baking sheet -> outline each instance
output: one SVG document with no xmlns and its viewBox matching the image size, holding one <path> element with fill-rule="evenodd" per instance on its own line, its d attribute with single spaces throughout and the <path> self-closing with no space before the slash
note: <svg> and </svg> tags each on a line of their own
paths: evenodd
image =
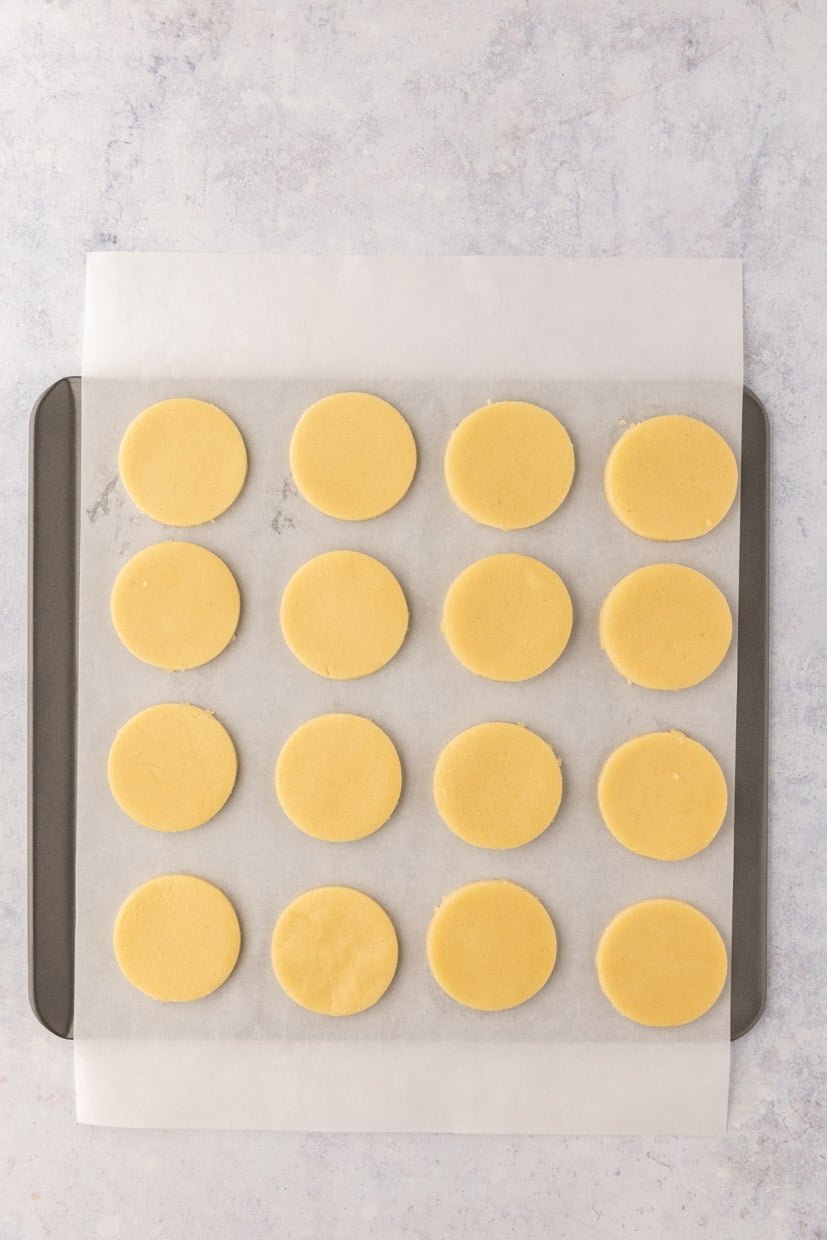
<svg viewBox="0 0 827 1240">
<path fill-rule="evenodd" d="M 680 1030 L 644 1030 L 625 1021 L 602 998 L 591 961 L 600 932 L 619 907 L 652 895 L 679 896 L 704 908 L 729 939 L 732 873 L 732 814 L 710 849 L 673 867 L 636 857 L 616 845 L 600 821 L 593 790 L 601 763 L 618 743 L 641 731 L 678 726 L 715 751 L 733 788 L 736 650 L 708 683 L 678 694 L 653 693 L 622 682 L 597 647 L 597 614 L 615 580 L 639 564 L 672 558 L 708 572 L 737 609 L 738 508 L 708 538 L 669 547 L 640 541 L 613 520 L 601 492 L 604 460 L 626 421 L 675 408 L 706 418 L 739 448 L 742 373 L 740 267 L 737 263 L 459 259 L 316 259 L 106 254 L 90 256 L 83 381 L 75 1037 L 79 1118 L 118 1124 L 507 1131 L 719 1131 L 725 1124 L 729 1053 L 728 992 L 703 1020 Z M 432 909 L 454 886 L 483 877 L 510 877 L 535 890 L 556 920 L 561 952 L 549 986 L 524 1007 L 494 1016 L 461 1009 L 439 990 L 426 969 L 424 939 Z M 504 534 L 477 526 L 453 509 L 441 478 L 442 453 L 453 426 L 473 407 L 509 396 L 554 408 L 572 435 L 578 460 L 574 488 L 560 511 L 535 530 Z M 575 627 L 570 647 L 550 672 L 521 686 L 478 680 L 454 661 L 438 631 L 442 598 L 457 572 L 480 555 L 507 549 L 536 555 L 560 572 L 574 597 Z M 106 784 L 106 756 L 114 731 L 137 710 L 161 700 L 189 700 L 214 710 L 233 734 L 240 754 L 240 781 L 224 812 L 202 829 L 172 837 L 146 831 L 118 811 Z M 110 587 L 121 564 L 139 548 L 168 536 L 201 542 L 227 559 L 242 587 L 242 619 L 237 639 L 215 662 L 195 671 L 169 674 L 138 663 L 119 643 L 107 615 Z M 400 934 L 400 970 L 385 999 L 368 1012 L 335 1023 L 297 1008 L 280 990 L 269 967 L 269 938 L 278 912 L 301 889 L 331 881 L 359 886 L 387 907 Z M 118 442 L 131 419 L 151 401 L 182 392 L 213 400 L 234 416 L 249 446 L 251 475 L 239 502 L 216 522 L 192 531 L 166 530 L 135 511 L 116 477 Z M 429 788 L 436 756 L 455 732 L 489 717 L 525 722 L 549 740 L 563 761 L 564 801 L 554 825 L 533 844 L 503 855 L 470 849 L 441 825 Z M 319 395 L 355 387 L 377 392 L 401 408 L 417 437 L 420 460 L 414 486 L 399 508 L 376 521 L 351 525 L 324 518 L 297 496 L 287 469 L 287 445 L 297 417 Z M 217 882 L 236 903 L 245 939 L 239 966 L 224 988 L 196 1005 L 156 1005 L 128 986 L 111 953 L 111 929 L 119 904 L 136 884 L 164 871 L 191 871 Z M 330 709 L 368 714 L 389 732 L 400 750 L 407 781 L 392 822 L 370 839 L 339 847 L 311 840 L 287 823 L 273 793 L 273 767 L 280 745 L 301 721 Z M 311 556 L 336 546 L 377 554 L 399 576 L 412 610 L 411 632 L 400 654 L 378 674 L 355 682 L 327 682 L 300 667 L 277 630 L 278 599 L 293 570 Z"/>
</svg>

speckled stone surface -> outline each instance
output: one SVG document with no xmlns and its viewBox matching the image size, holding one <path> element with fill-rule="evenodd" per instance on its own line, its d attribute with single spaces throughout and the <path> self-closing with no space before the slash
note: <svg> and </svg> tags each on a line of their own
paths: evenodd
<svg viewBox="0 0 827 1240">
<path fill-rule="evenodd" d="M 783 1240 L 827 1235 L 821 1094 L 824 1089 L 824 848 L 826 543 L 827 175 L 823 147 L 827 94 L 827 14 L 822 4 L 741 0 L 687 3 L 482 0 L 423 0 L 406 6 L 363 2 L 5 0 L 0 15 L 2 210 L 0 320 L 2 471 L 0 729 L 4 766 L 0 797 L 0 1238 L 54 1237 L 64 1240 L 296 1237 L 536 1238 L 647 1237 Z M 734 1048 L 729 1134 L 722 1140 L 375 1137 L 126 1132 L 74 1125 L 70 1049 L 37 1026 L 26 1003 L 25 822 L 26 417 L 37 394 L 55 378 L 79 370 L 85 251 L 109 248 L 346 252 L 740 256 L 745 260 L 746 378 L 768 405 L 773 428 L 773 537 L 770 998 L 764 1020 Z"/>
</svg>

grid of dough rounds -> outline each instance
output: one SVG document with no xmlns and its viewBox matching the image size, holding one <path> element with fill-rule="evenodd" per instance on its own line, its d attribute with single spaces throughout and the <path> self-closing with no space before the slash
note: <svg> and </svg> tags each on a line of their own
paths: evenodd
<svg viewBox="0 0 827 1240">
<path fill-rule="evenodd" d="M 551 980 L 559 946 L 553 915 L 536 892 L 502 878 L 493 859 L 498 851 L 538 845 L 565 798 L 565 774 L 540 721 L 481 720 L 446 743 L 433 775 L 435 808 L 463 846 L 491 853 L 490 876 L 445 893 L 428 929 L 427 956 L 434 984 L 461 1007 L 498 1013 L 528 1001 Z M 577 615 L 577 582 L 571 593 L 553 567 L 504 544 L 512 533 L 553 519 L 573 483 L 575 453 L 562 422 L 536 405 L 504 401 L 471 412 L 448 442 L 444 475 L 458 514 L 492 530 L 490 552 L 469 564 L 446 593 L 441 629 L 452 654 L 471 676 L 512 683 L 547 675 L 564 655 Z M 281 635 L 296 658 L 315 674 L 337 682 L 377 674 L 402 648 L 417 607 L 415 582 L 410 603 L 389 565 L 348 547 L 332 546 L 297 569 L 281 596 Z M 335 849 L 371 837 L 392 818 L 407 776 L 404 753 L 372 720 L 332 709 L 306 721 L 281 749 L 275 789 L 284 814 L 301 830 Z M 290 999 L 319 1016 L 355 1015 L 378 1002 L 394 979 L 399 951 L 392 915 L 367 893 L 347 886 L 322 886 L 301 892 L 281 911 L 272 936 L 274 975 Z M 596 950 L 596 975 L 607 998 L 621 1015 L 642 1024 L 678 1025 L 699 1018 L 718 999 L 726 973 L 726 950 L 715 926 L 690 904 L 656 899 L 618 912 Z M 234 636 L 242 603 L 233 573 L 215 554 L 195 544 L 173 541 L 146 548 L 126 564 L 112 590 L 112 620 L 133 655 L 160 668 L 194 668 L 217 657 Z M 346 393 L 317 400 L 299 421 L 290 454 L 302 496 L 333 521 L 373 521 L 404 501 L 418 462 L 414 435 L 396 407 L 377 397 Z M 126 978 L 153 998 L 171 1002 L 201 998 L 231 975 L 242 941 L 235 910 L 221 891 L 201 878 L 171 873 L 147 882 L 125 899 L 115 930 L 115 952 Z M 644 644 L 662 670 L 638 662 L 628 635 L 641 628 L 629 597 L 632 572 L 607 597 L 600 619 L 600 643 L 617 671 L 650 690 L 684 691 L 713 673 L 726 654 L 733 625 L 726 598 L 709 579 L 687 565 L 671 563 L 640 568 L 646 621 L 662 608 L 668 633 L 652 631 Z M 726 810 L 727 791 L 719 765 L 703 747 L 675 730 L 663 735 L 685 741 L 684 759 L 701 751 L 708 760 L 674 771 L 673 779 L 717 780 L 715 792 L 682 788 L 683 835 L 675 842 L 659 837 L 652 796 L 668 807 L 670 749 L 660 744 L 657 771 L 645 767 L 652 745 L 637 747 L 638 767 L 622 766 L 617 756 L 637 743 L 633 737 L 604 763 L 599 809 L 619 845 L 671 865 L 711 844 Z M 234 423 L 212 404 L 169 400 L 147 410 L 127 431 L 121 458 L 127 489 L 147 514 L 164 520 L 164 471 L 157 468 L 159 415 L 170 410 L 189 421 L 201 405 L 237 456 L 233 471 L 212 489 L 198 476 L 199 503 L 165 516 L 168 524 L 194 524 L 229 507 L 243 485 L 247 451 Z M 236 777 L 231 737 L 215 724 L 226 739 L 228 774 L 195 810 L 143 811 L 131 763 L 151 782 L 163 764 L 152 736 L 109 767 L 113 793 L 126 814 L 160 831 L 188 831 L 218 816 Z M 725 442 L 710 432 L 728 478 L 705 490 L 703 502 L 715 513 L 685 538 L 711 533 L 726 514 L 734 487 Z M 646 522 L 628 519 L 635 483 L 623 478 L 623 512 L 615 475 L 607 468 L 605 493 L 614 513 L 639 537 L 658 525 L 648 493 Z M 508 460 L 508 414 L 536 448 L 529 498 L 515 493 L 528 462 Z M 149 427 L 156 463 L 152 503 L 141 503 L 140 442 Z M 197 949 L 212 908 L 227 924 L 214 945 Z M 174 925 L 180 941 L 163 962 L 152 943 Z M 174 735 L 175 707 L 156 707 L 168 712 L 170 750 L 186 755 L 188 739 Z M 656 992 L 683 969 L 689 998 Z M 372 439 L 347 450 L 360 425 L 360 409 Z M 713 628 L 712 653 L 689 648 L 701 630 L 706 643 Z M 690 602 L 674 603 L 686 583 L 701 590 Z M 670 496 L 668 539 L 681 527 Z M 337 417 L 335 437 L 325 442 L 325 416 Z M 679 627 L 695 606 L 698 620 L 692 633 Z M 710 970 L 699 982 L 695 948 Z M 358 471 L 365 475 L 365 504 L 359 504 Z M 180 705 L 191 729 L 196 707 Z M 663 946 L 661 956 L 648 950 L 653 934 Z M 125 726 L 111 751 L 125 750 Z M 169 478 L 182 474 L 181 450 Z M 341 463 L 346 477 L 326 482 Z M 701 800 L 709 821 L 698 826 Z"/>
</svg>

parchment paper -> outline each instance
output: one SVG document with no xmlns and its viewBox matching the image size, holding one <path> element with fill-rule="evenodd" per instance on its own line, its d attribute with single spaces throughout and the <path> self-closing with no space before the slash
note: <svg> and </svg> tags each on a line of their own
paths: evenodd
<svg viewBox="0 0 827 1240">
<path fill-rule="evenodd" d="M 712 748 L 734 786 L 736 649 L 706 684 L 673 695 L 628 686 L 611 668 L 597 641 L 598 607 L 615 581 L 638 565 L 672 558 L 705 571 L 723 588 L 737 616 L 738 511 L 702 540 L 665 546 L 638 539 L 613 519 L 601 491 L 604 460 L 627 422 L 664 411 L 692 412 L 714 424 L 739 451 L 742 372 L 740 265 L 732 262 L 678 261 L 314 258 L 106 254 L 89 258 L 83 385 L 75 1044 L 78 1117 L 89 1122 L 151 1126 L 570 1132 L 720 1131 L 725 1125 L 729 1062 L 729 991 L 702 1020 L 679 1030 L 645 1030 L 620 1017 L 601 995 L 592 960 L 601 930 L 621 907 L 652 895 L 685 897 L 708 913 L 730 941 L 733 817 L 699 857 L 669 865 L 637 857 L 618 846 L 601 822 L 594 793 L 599 766 L 618 743 L 643 731 L 676 726 Z M 482 877 L 513 877 L 542 898 L 557 926 L 561 952 L 551 981 L 536 998 L 507 1014 L 474 1013 L 451 1002 L 429 977 L 423 943 L 433 908 L 454 887 Z M 572 434 L 578 464 L 572 493 L 557 514 L 534 530 L 506 534 L 479 527 L 453 508 L 442 479 L 442 452 L 457 421 L 486 400 L 529 399 L 554 410 Z M 455 574 L 479 556 L 506 549 L 538 556 L 561 573 L 573 597 L 576 624 L 568 650 L 548 673 L 519 686 L 476 679 L 453 659 L 438 629 L 443 597 Z M 109 592 L 120 565 L 140 548 L 170 536 L 199 542 L 226 558 L 242 588 L 242 617 L 236 642 L 202 670 L 169 674 L 139 663 L 120 645 L 109 618 Z M 106 784 L 106 756 L 116 729 L 141 708 L 160 701 L 191 701 L 214 710 L 235 738 L 240 760 L 239 782 L 222 814 L 201 829 L 173 836 L 147 831 L 121 814 Z M 219 521 L 193 530 L 167 530 L 137 512 L 117 479 L 117 447 L 128 424 L 149 402 L 179 393 L 212 400 L 233 415 L 247 442 L 251 470 L 242 497 Z M 379 899 L 396 924 L 401 946 L 398 976 L 382 1001 L 364 1014 L 335 1021 L 302 1011 L 279 989 L 268 960 L 275 917 L 296 893 L 327 882 L 357 886 Z M 503 854 L 474 849 L 457 840 L 440 821 L 430 792 L 433 767 L 444 744 L 459 731 L 486 718 L 524 722 L 549 740 L 563 762 L 564 801 L 554 825 L 531 845 Z M 292 572 L 311 555 L 341 546 L 375 554 L 397 574 L 410 604 L 411 630 L 400 654 L 381 672 L 355 682 L 329 682 L 304 669 L 287 650 L 277 625 L 278 600 Z M 383 395 L 406 415 L 417 439 L 420 467 L 408 497 L 376 522 L 344 524 L 318 514 L 297 495 L 288 472 L 288 440 L 303 408 L 326 393 L 357 388 Z M 317 713 L 342 710 L 368 715 L 390 732 L 406 772 L 403 799 L 391 822 L 368 840 L 338 846 L 310 840 L 284 818 L 272 787 L 276 754 L 296 726 Z M 192 872 L 214 881 L 232 898 L 241 919 L 244 945 L 236 972 L 218 992 L 197 1004 L 158 1005 L 131 988 L 116 966 L 110 940 L 117 907 L 138 883 L 163 872 Z"/>
</svg>

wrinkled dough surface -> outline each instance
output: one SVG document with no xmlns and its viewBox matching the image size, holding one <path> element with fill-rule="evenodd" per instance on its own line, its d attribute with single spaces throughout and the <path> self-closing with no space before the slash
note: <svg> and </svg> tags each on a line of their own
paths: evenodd
<svg viewBox="0 0 827 1240">
<path fill-rule="evenodd" d="M 330 886 L 311 889 L 291 902 L 278 919 L 272 936 L 271 953 L 273 968 L 279 983 L 291 999 L 309 1011 L 328 1016 L 354 1015 L 374 1005 L 386 991 L 395 974 L 398 958 L 397 936 L 389 916 L 377 902 L 363 892 L 347 887 Z"/>
</svg>

